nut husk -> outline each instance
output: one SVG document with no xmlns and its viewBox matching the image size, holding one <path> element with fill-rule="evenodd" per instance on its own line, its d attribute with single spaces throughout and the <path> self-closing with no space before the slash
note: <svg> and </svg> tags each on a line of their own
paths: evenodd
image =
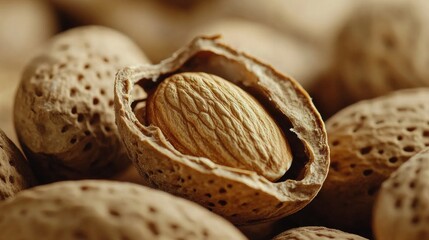
<svg viewBox="0 0 429 240">
<path fill-rule="evenodd" d="M 12 197 L 17 193 L 22 190 L 32 187 L 36 185 L 36 181 L 27 161 L 20 151 L 10 139 L 6 136 L 4 132 L 0 128 L 0 194 L 0 200 L 3 200 Z"/>
<path fill-rule="evenodd" d="M 419 8 L 428 9 L 417 1 L 377 1 L 364 4 L 351 15 L 339 32 L 335 42 L 332 64 L 326 72 L 320 76 L 318 80 L 314 81 L 314 86 L 309 89 L 314 100 L 323 117 L 329 117 L 341 109 L 360 100 L 369 99 L 384 95 L 395 90 L 429 86 L 429 72 L 426 65 L 429 59 L 427 48 L 429 41 L 428 20 L 425 12 L 421 12 Z"/>
<path fill-rule="evenodd" d="M 383 240 L 396 240 L 405 239 L 412 240 L 427 239 L 429 235 L 428 229 L 429 225 L 427 220 L 429 216 L 429 212 L 427 206 L 429 199 L 429 185 L 427 180 L 429 172 L 429 149 L 427 148 L 410 158 L 407 162 L 402 165 L 383 183 L 374 206 L 373 226 L 376 239 Z"/>
<path fill-rule="evenodd" d="M 13 198 L 0 204 L 0 210 L 2 214 L 0 218 L 0 238 L 11 240 L 38 240 L 43 233 L 43 240 L 71 239 L 102 240 L 125 240 L 160 239 L 232 239 L 242 240 L 246 239 L 232 224 L 211 212 L 192 202 L 178 198 L 166 193 L 135 184 L 96 180 L 86 180 L 82 181 L 64 181 L 41 186 L 21 192 Z"/>
<path fill-rule="evenodd" d="M 125 68 L 118 72 L 115 84 L 115 112 L 119 131 L 131 158 L 142 176 L 150 182 L 152 186 L 197 202 L 237 224 L 248 224 L 274 220 L 298 211 L 311 201 L 319 190 L 326 176 L 329 163 L 329 151 L 324 124 L 306 92 L 296 81 L 280 74 L 269 66 L 218 42 L 217 37 L 199 37 L 170 57 L 157 65 L 147 65 Z M 139 99 L 133 96 L 133 92 L 139 89 L 150 94 L 162 80 L 173 74 L 182 72 L 203 72 L 216 75 L 234 83 L 256 98 L 274 118 L 286 137 L 291 147 L 293 160 L 290 170 L 277 182 L 272 182 L 252 171 L 238 169 L 217 164 L 206 158 L 182 154 L 169 143 L 160 129 L 154 125 L 147 126 L 144 120 L 137 117 L 144 111 L 146 98 Z"/>
<path fill-rule="evenodd" d="M 331 162 L 329 174 L 319 194 L 305 210 L 305 223 L 318 224 L 360 234 L 371 235 L 371 227 L 372 209 L 378 191 L 383 181 L 387 179 L 393 171 L 415 154 L 429 145 L 429 88 L 402 90 L 377 98 L 356 103 L 342 110 L 329 119 L 326 124 L 331 152 Z"/>
<path fill-rule="evenodd" d="M 20 143 L 29 160 L 36 175 L 41 182 L 50 182 L 60 180 L 90 178 L 110 178 L 131 164 L 121 143 L 114 120 L 113 99 L 113 89 L 114 75 L 118 69 L 130 64 L 144 63 L 148 61 L 138 47 L 127 36 L 108 28 L 96 26 L 85 26 L 62 33 L 53 38 L 25 68 L 15 99 L 14 114 L 15 126 Z"/>
<path fill-rule="evenodd" d="M 344 232 L 339 230 L 316 226 L 311 226 L 307 227 L 303 227 L 291 229 L 284 232 L 276 236 L 271 240 L 288 240 L 292 239 L 297 240 L 312 240 L 323 239 L 346 240 L 363 240 L 367 239 L 357 235 Z"/>
</svg>

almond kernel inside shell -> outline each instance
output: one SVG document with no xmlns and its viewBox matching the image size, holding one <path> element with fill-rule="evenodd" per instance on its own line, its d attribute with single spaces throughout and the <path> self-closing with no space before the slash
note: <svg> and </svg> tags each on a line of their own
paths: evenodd
<svg viewBox="0 0 429 240">
<path fill-rule="evenodd" d="M 159 127 L 167 139 L 177 150 L 183 154 L 199 157 L 205 157 L 218 164 L 245 170 L 253 171 L 271 181 L 275 181 L 282 177 L 289 168 L 292 162 L 292 153 L 288 141 L 275 121 L 257 100 L 240 88 L 226 80 L 214 75 L 203 73 L 180 73 L 167 78 L 162 82 L 148 99 L 146 116 L 147 123 Z"/>
</svg>

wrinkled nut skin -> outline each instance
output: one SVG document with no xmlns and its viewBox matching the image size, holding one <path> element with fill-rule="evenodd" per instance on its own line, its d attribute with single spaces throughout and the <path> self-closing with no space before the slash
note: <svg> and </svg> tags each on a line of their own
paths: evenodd
<svg viewBox="0 0 429 240">
<path fill-rule="evenodd" d="M 136 45 L 128 38 L 120 33 L 105 27 L 93 26 L 87 26 L 70 30 L 60 34 L 51 40 L 26 67 L 22 76 L 20 85 L 15 97 L 14 114 L 15 128 L 20 142 L 38 179 L 42 182 L 49 182 L 68 179 L 97 178 L 108 178 L 124 169 L 130 162 L 121 143 L 114 120 L 113 101 L 113 89 L 114 75 L 119 68 L 131 64 L 144 63 L 148 61 Z"/>
<path fill-rule="evenodd" d="M 13 198 L 0 204 L 0 210 L 2 214 L 0 218 L 0 239 L 15 240 L 38 240 L 43 233 L 43 240 L 75 240 L 79 239 L 92 240 L 113 240 L 172 239 L 221 239 L 242 240 L 246 239 L 231 223 L 194 203 L 171 195 L 166 193 L 135 184 L 110 181 L 94 180 L 84 180 L 82 181 L 64 181 L 41 186 L 21 192 Z"/>
<path fill-rule="evenodd" d="M 365 240 L 367 239 L 357 235 L 344 232 L 339 230 L 316 226 L 312 226 L 308 227 L 303 227 L 291 229 L 284 232 L 276 236 L 271 240 L 292 240 L 290 239 L 299 240 L 315 240 L 322 239 L 345 240 Z"/>
<path fill-rule="evenodd" d="M 329 151 L 324 124 L 308 95 L 296 81 L 282 75 L 270 67 L 242 53 L 237 52 L 229 47 L 218 42 L 217 37 L 199 37 L 170 57 L 157 65 L 146 65 L 135 67 L 128 67 L 118 72 L 115 84 L 115 104 L 116 120 L 121 137 L 133 162 L 143 177 L 154 187 L 194 201 L 217 213 L 238 225 L 261 223 L 275 220 L 298 211 L 310 202 L 318 192 L 326 176 L 329 164 Z M 220 165 L 204 157 L 199 157 L 181 154 L 167 139 L 159 127 L 145 124 L 139 117 L 141 111 L 137 106 L 144 103 L 146 99 L 133 96 L 133 92 L 141 88 L 150 93 L 158 83 L 174 73 L 203 72 L 221 77 L 244 89 L 259 101 L 276 121 L 288 141 L 291 148 L 293 159 L 291 167 L 283 177 L 276 182 L 271 182 L 256 172 Z"/>
<path fill-rule="evenodd" d="M 25 158 L 19 150 L 15 145 L 5 134 L 1 129 L 0 132 L 0 196 L 0 200 L 4 200 L 13 196 L 20 191 L 34 186 L 36 185 L 36 181 L 32 172 Z"/>
<path fill-rule="evenodd" d="M 336 114 L 326 122 L 331 154 L 331 162 L 329 174 L 319 194 L 309 206 L 304 210 L 304 224 L 317 224 L 366 235 L 371 235 L 371 223 L 373 206 L 379 187 L 399 166 L 415 154 L 429 145 L 429 88 L 401 90 L 379 98 L 359 102 L 344 109 Z"/>
<path fill-rule="evenodd" d="M 427 180 L 429 173 L 429 149 L 427 148 L 410 158 L 407 162 L 402 165 L 383 183 L 378 195 L 374 208 L 373 227 L 376 239 L 383 240 L 398 240 L 402 239 L 413 240 L 428 239 L 429 235 L 429 225 L 427 220 L 429 217 L 429 211 L 426 204 L 429 202 L 429 184 Z"/>
<path fill-rule="evenodd" d="M 148 100 L 147 109 L 148 124 L 152 124 L 160 128 L 169 142 L 183 154 L 207 158 L 218 164 L 256 172 L 271 181 L 275 181 L 284 175 L 291 165 L 292 157 L 290 148 L 281 131 L 269 114 L 256 100 L 240 88 L 229 82 L 214 75 L 203 73 L 182 73 L 171 76 L 162 82 Z"/>
</svg>

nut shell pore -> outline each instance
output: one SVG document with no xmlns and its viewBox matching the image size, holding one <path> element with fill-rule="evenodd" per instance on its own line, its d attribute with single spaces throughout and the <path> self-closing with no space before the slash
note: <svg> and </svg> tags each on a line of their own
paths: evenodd
<svg viewBox="0 0 429 240">
<path fill-rule="evenodd" d="M 203 73 L 180 73 L 172 76 L 164 80 L 148 100 L 147 111 L 147 117 L 148 123 L 159 127 L 169 142 L 179 151 L 184 154 L 207 158 L 218 164 L 222 165 L 256 172 L 271 181 L 281 178 L 289 168 L 292 162 L 292 154 L 287 140 L 274 120 L 258 101 L 237 86 L 215 75 Z"/>
</svg>

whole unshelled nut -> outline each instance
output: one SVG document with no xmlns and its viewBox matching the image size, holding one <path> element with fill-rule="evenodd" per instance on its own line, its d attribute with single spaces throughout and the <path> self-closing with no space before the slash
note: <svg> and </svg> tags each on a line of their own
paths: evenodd
<svg viewBox="0 0 429 240">
<path fill-rule="evenodd" d="M 377 240 L 402 240 L 400 239 L 414 240 L 429 239 L 429 210 L 427 206 L 429 199 L 429 183 L 428 179 L 429 173 L 429 148 L 426 148 L 412 157 L 395 171 L 391 175 L 386 181 L 384 181 L 377 197 L 373 210 L 373 222 L 374 235 Z M 429 130 L 425 133 L 429 135 Z"/>
<path fill-rule="evenodd" d="M 0 203 L 1 214 L 0 219 L 0 239 L 15 240 L 55 240 L 59 239 L 70 240 L 110 240 L 179 239 L 196 240 L 200 239 L 213 240 L 221 239 L 236 240 L 242 240 L 247 239 L 231 223 L 211 212 L 194 203 L 160 191 L 134 184 L 99 180 L 86 180 L 82 181 L 63 181 L 45 185 L 23 191 L 7 201 Z M 43 233 L 43 239 L 39 235 Z"/>
<path fill-rule="evenodd" d="M 331 162 L 329 174 L 320 192 L 313 202 L 303 212 L 308 211 L 306 224 L 318 224 L 370 236 L 372 212 L 374 202 L 381 184 L 403 163 L 418 152 L 429 146 L 429 88 L 417 88 L 397 91 L 384 96 L 356 103 L 342 110 L 329 119 L 326 123 L 331 152 Z"/>
<path fill-rule="evenodd" d="M 276 236 L 271 240 L 292 240 L 290 239 L 299 240 L 314 240 L 322 239 L 345 240 L 366 240 L 366 238 L 353 234 L 334 229 L 324 227 L 314 226 L 309 226 L 307 227 L 301 227 L 288 230 Z"/>
<path fill-rule="evenodd" d="M 57 35 L 41 50 L 40 54 L 26 66 L 15 98 L 14 113 L 14 120 L 17 133 L 20 142 L 38 179 L 43 182 L 49 182 L 68 179 L 99 178 L 108 178 L 114 176 L 131 164 L 120 141 L 114 120 L 113 101 L 113 86 L 114 76 L 117 70 L 130 64 L 144 63 L 148 61 L 144 54 L 128 37 L 112 29 L 99 26 L 85 26 L 72 29 Z"/>
<path fill-rule="evenodd" d="M 156 125 L 165 133 L 166 137 L 175 148 L 184 154 L 208 158 L 221 165 L 254 171 L 272 181 L 279 179 L 290 167 L 292 160 L 292 154 L 286 139 L 278 126 L 266 110 L 250 95 L 235 85 L 215 75 L 203 73 L 180 73 L 172 76 L 164 80 L 148 100 L 147 111 L 148 124 Z"/>
</svg>

